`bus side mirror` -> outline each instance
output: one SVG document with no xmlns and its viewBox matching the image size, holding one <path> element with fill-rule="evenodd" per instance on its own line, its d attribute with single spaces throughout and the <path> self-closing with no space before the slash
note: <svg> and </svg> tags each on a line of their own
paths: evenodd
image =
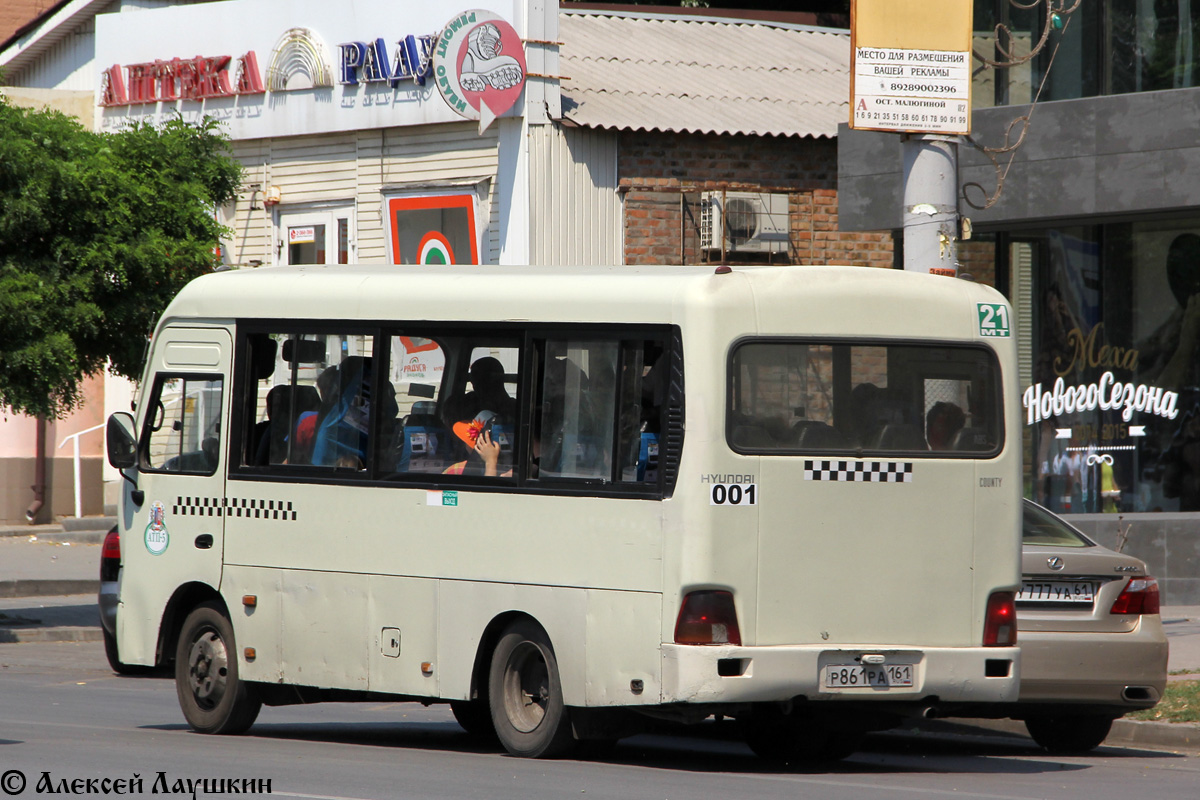
<svg viewBox="0 0 1200 800">
<path fill-rule="evenodd" d="M 109 464 L 118 469 L 125 469 L 135 467 L 137 463 L 137 443 L 134 434 L 134 418 L 127 412 L 116 412 L 109 417 L 106 429 L 106 440 Z"/>
<path fill-rule="evenodd" d="M 135 468 L 137 464 L 137 442 L 134 433 L 136 423 L 132 415 L 126 412 L 116 412 L 109 417 L 106 428 L 106 445 L 109 463 L 118 470 L 123 478 L 132 484 L 131 500 L 139 507 L 144 503 L 144 492 L 139 490 L 136 478 L 130 476 L 125 470 Z"/>
</svg>

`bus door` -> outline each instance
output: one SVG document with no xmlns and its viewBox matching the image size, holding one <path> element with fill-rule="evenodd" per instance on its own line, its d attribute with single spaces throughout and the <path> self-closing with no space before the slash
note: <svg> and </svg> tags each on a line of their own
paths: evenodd
<svg viewBox="0 0 1200 800">
<path fill-rule="evenodd" d="M 149 389 L 140 412 L 139 449 L 139 490 L 144 493 L 140 507 L 127 501 L 126 508 L 133 508 L 132 520 L 122 543 L 126 573 L 140 577 L 121 586 L 123 606 L 141 610 L 149 618 L 138 621 L 119 611 L 118 620 L 122 658 L 131 663 L 145 663 L 154 656 L 154 639 L 163 609 L 177 587 L 187 582 L 202 582 L 219 589 L 223 548 L 228 403 L 231 350 L 231 335 L 224 329 L 170 327 L 159 333 L 152 357 Z"/>
</svg>

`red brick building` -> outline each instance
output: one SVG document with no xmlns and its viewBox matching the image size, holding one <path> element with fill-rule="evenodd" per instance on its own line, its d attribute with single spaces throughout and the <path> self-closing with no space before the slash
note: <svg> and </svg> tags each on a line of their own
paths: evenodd
<svg viewBox="0 0 1200 800">
<path fill-rule="evenodd" d="M 781 14 L 772 19 L 736 19 L 736 11 L 708 10 L 692 17 L 688 8 L 664 13 L 604 9 L 582 11 L 574 4 L 561 8 L 564 120 L 571 125 L 616 133 L 616 180 L 624 214 L 623 262 L 630 264 L 666 264 L 724 260 L 733 263 L 838 264 L 885 267 L 893 266 L 892 237 L 886 233 L 841 232 L 838 225 L 836 125 L 848 117 L 849 31 L 815 26 L 815 15 Z M 723 196 L 730 206 L 723 243 L 712 210 Z M 759 219 L 733 219 L 739 208 L 735 203 Z"/>
</svg>

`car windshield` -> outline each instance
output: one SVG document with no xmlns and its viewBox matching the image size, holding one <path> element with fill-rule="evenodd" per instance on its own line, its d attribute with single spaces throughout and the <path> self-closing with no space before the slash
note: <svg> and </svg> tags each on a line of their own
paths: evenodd
<svg viewBox="0 0 1200 800">
<path fill-rule="evenodd" d="M 1056 515 L 1033 503 L 1025 501 L 1023 511 L 1022 540 L 1024 545 L 1042 545 L 1064 547 L 1090 547 L 1094 544 Z"/>
</svg>

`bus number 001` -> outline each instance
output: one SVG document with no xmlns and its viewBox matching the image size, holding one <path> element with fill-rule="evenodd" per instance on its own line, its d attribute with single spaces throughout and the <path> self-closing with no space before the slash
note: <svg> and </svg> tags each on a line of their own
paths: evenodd
<svg viewBox="0 0 1200 800">
<path fill-rule="evenodd" d="M 710 493 L 710 505 L 756 505 L 756 484 L 713 484 Z"/>
</svg>

